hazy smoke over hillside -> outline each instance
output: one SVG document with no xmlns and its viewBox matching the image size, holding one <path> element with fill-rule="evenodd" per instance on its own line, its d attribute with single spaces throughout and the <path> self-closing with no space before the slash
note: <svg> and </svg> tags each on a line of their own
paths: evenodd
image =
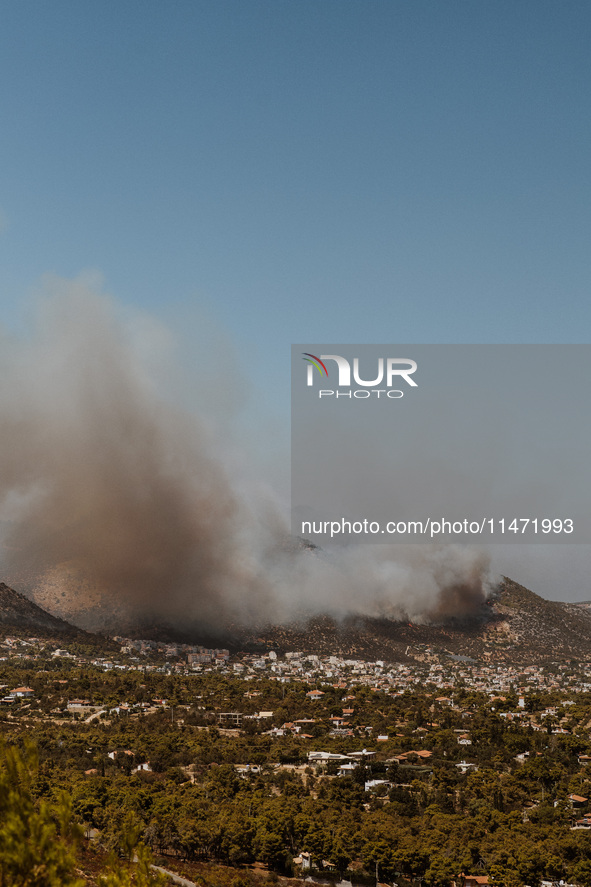
<svg viewBox="0 0 591 887">
<path fill-rule="evenodd" d="M 174 624 L 220 628 L 229 622 L 277 622 L 315 612 L 376 614 L 395 611 L 412 617 L 468 612 L 486 596 L 487 558 L 472 548 L 360 547 L 329 556 L 299 549 L 290 541 L 283 510 L 262 483 L 257 492 L 244 495 L 218 457 L 214 435 L 194 417 L 185 414 L 166 396 L 150 368 L 153 338 L 121 319 L 117 305 L 82 282 L 53 281 L 41 302 L 33 334 L 23 341 L 5 339 L 0 350 L 0 490 L 2 517 L 6 523 L 4 568 L 11 575 L 41 575 L 63 564 L 107 596 L 144 618 L 161 619 Z"/>
</svg>

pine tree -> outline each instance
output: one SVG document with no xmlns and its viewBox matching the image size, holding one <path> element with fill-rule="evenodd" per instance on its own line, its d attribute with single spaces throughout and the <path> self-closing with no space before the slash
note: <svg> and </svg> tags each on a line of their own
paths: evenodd
<svg viewBox="0 0 591 887">
<path fill-rule="evenodd" d="M 34 747 L 28 743 L 22 752 L 15 747 L 1 743 L 0 748 L 0 887 L 83 887 L 84 882 L 75 876 L 75 848 L 81 836 L 81 831 L 72 820 L 71 800 L 64 794 L 52 810 L 46 802 L 35 804 L 31 791 L 31 782 L 37 771 L 37 756 Z"/>
</svg>

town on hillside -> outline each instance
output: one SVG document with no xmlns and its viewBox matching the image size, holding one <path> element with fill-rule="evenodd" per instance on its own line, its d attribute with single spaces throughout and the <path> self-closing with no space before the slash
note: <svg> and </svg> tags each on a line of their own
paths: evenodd
<svg viewBox="0 0 591 887">
<path fill-rule="evenodd" d="M 241 652 L 117 636 L 105 641 L 103 649 L 77 641 L 7 635 L 0 643 L 0 726 L 3 738 L 1 772 L 10 773 L 10 754 L 31 755 L 30 803 L 56 810 L 67 796 L 71 819 L 80 830 L 80 842 L 68 849 L 90 886 L 112 852 L 119 867 L 150 852 L 150 878 L 160 869 L 193 883 L 256 887 L 265 881 L 302 879 L 323 884 L 458 887 L 571 884 L 591 886 L 591 662 L 569 660 L 526 665 L 494 664 L 420 644 L 407 650 L 407 662 L 368 661 L 296 651 Z"/>
</svg>

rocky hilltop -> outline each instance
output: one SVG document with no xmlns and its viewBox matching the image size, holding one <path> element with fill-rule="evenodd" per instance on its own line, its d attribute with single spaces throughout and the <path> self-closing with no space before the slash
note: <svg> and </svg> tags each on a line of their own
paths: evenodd
<svg viewBox="0 0 591 887">
<path fill-rule="evenodd" d="M 0 581 L 0 631 L 4 633 L 35 635 L 41 637 L 61 637 L 72 640 L 89 638 L 87 634 L 64 620 L 51 615 L 26 597 L 14 590 L 4 583 Z"/>
</svg>

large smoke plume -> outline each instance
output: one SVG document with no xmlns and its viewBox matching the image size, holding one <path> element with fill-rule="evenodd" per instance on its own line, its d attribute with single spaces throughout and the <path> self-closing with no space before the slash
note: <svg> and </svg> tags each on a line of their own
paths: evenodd
<svg viewBox="0 0 591 887">
<path fill-rule="evenodd" d="M 5 338 L 0 347 L 0 497 L 4 530 L 4 573 L 23 588 L 57 576 L 75 587 L 80 610 L 86 609 L 88 588 L 99 591 L 102 602 L 138 619 L 218 631 L 228 624 L 280 622 L 321 612 L 399 615 L 416 619 L 469 612 L 487 596 L 487 557 L 473 548 L 410 546 L 363 546 L 334 553 L 313 552 L 290 541 L 282 506 L 262 483 L 245 494 L 220 457 L 213 429 L 178 407 L 159 382 L 150 358 L 155 339 L 142 333 L 142 325 L 122 317 L 122 310 L 110 299 L 82 280 L 47 282 L 31 335 L 20 341 Z"/>
</svg>

